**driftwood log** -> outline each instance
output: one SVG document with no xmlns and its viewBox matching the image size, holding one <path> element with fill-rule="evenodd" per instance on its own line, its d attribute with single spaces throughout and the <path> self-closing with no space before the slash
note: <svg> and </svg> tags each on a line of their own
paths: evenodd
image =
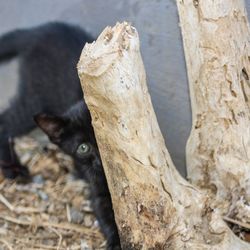
<svg viewBox="0 0 250 250">
<path fill-rule="evenodd" d="M 243 249 L 250 249 L 248 244 L 238 239 L 230 230 L 221 218 L 219 211 L 210 207 L 211 199 L 207 194 L 191 185 L 178 174 L 171 160 L 158 125 L 146 84 L 146 78 L 143 63 L 141 58 L 137 31 L 127 23 L 121 23 L 112 28 L 108 27 L 102 32 L 97 41 L 84 47 L 78 66 L 78 71 L 84 91 L 85 100 L 91 112 L 92 120 L 112 198 L 113 206 L 123 249 Z"/>
<path fill-rule="evenodd" d="M 187 66 L 192 107 L 193 126 L 186 150 L 188 178 L 195 184 L 204 189 L 209 190 L 214 202 L 213 206 L 220 209 L 221 213 L 227 216 L 232 217 L 242 222 L 250 222 L 250 111 L 249 107 L 250 89 L 250 33 L 246 10 L 242 0 L 209 0 L 203 1 L 177 0 L 178 6 Z"/>
</svg>

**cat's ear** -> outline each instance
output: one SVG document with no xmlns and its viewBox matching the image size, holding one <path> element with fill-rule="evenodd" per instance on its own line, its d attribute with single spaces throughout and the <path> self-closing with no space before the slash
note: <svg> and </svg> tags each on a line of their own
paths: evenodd
<svg viewBox="0 0 250 250">
<path fill-rule="evenodd" d="M 63 118 L 58 116 L 54 116 L 46 114 L 38 114 L 34 116 L 34 120 L 38 126 L 39 127 L 47 134 L 52 141 L 57 140 L 58 140 L 63 133 L 65 128 L 67 124 L 66 120 Z"/>
</svg>

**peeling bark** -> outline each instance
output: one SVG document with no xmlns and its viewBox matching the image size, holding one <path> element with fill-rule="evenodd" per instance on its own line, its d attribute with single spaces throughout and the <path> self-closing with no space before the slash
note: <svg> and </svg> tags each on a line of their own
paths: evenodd
<svg viewBox="0 0 250 250">
<path fill-rule="evenodd" d="M 112 28 L 108 27 L 102 32 L 97 41 L 84 47 L 78 66 L 78 71 L 84 91 L 85 100 L 90 110 L 104 168 L 112 198 L 115 214 L 123 249 L 245 249 L 250 249 L 249 245 L 236 238 L 221 219 L 219 214 L 211 209 L 209 197 L 185 181 L 177 172 L 171 160 L 158 125 L 146 84 L 146 80 L 144 68 L 140 53 L 138 35 L 136 29 L 125 23 L 121 23 Z"/>
<path fill-rule="evenodd" d="M 209 0 L 203 1 L 183 0 L 177 0 L 184 45 L 190 88 L 192 107 L 193 127 L 187 145 L 186 151 L 188 178 L 195 184 L 202 188 L 209 190 L 214 197 L 214 202 L 213 206 L 219 208 L 222 214 L 235 218 L 240 221 L 250 223 L 250 114 L 249 105 L 250 83 L 249 79 L 250 69 L 250 48 L 249 44 L 250 36 L 247 16 L 243 0 Z"/>
</svg>

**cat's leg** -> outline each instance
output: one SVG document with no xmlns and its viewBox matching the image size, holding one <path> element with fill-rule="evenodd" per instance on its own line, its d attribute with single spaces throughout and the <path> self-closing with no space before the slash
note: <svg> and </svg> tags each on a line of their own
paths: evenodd
<svg viewBox="0 0 250 250">
<path fill-rule="evenodd" d="M 99 223 L 101 229 L 103 233 L 107 239 L 107 249 L 110 250 L 117 250 L 121 249 L 120 246 L 120 242 L 119 238 L 118 231 L 115 221 L 114 214 L 111 201 L 110 195 L 109 193 L 101 195 L 95 196 L 94 195 L 91 199 L 92 206 L 95 214 Z"/>
<path fill-rule="evenodd" d="M 18 179 L 21 181 L 28 181 L 29 179 L 29 174 L 28 169 L 20 164 L 14 149 L 13 139 L 11 137 L 2 139 L 2 137 L 1 136 L 0 149 L 0 164 L 1 170 L 3 174 L 6 178 L 13 179 Z"/>
<path fill-rule="evenodd" d="M 95 215 L 97 219 L 102 232 L 107 240 L 107 250 L 121 250 L 117 226 L 116 226 L 112 204 L 111 197 L 108 188 L 107 182 L 105 176 L 104 171 L 101 165 L 98 171 L 93 169 L 91 165 L 89 166 L 84 165 L 80 162 L 74 160 L 76 173 L 78 177 L 85 180 L 89 183 L 91 204 Z"/>
<path fill-rule="evenodd" d="M 101 230 L 105 236 L 107 240 L 107 250 L 117 250 L 121 249 L 120 246 L 120 241 L 117 227 L 115 221 L 111 198 L 110 195 L 105 177 L 104 172 L 100 176 L 91 174 L 90 176 L 87 176 L 87 180 L 88 180 L 90 184 L 91 198 L 91 203 L 95 214 L 99 223 Z M 89 175 L 89 173 L 86 174 Z"/>
<path fill-rule="evenodd" d="M 9 108 L 8 108 L 0 114 L 0 165 L 3 175 L 7 178 L 14 179 L 18 179 L 22 181 L 29 181 L 29 173 L 27 168 L 21 165 L 15 152 L 13 138 L 24 134 L 28 132 L 34 128 L 35 124 L 32 117 L 37 108 L 32 107 L 32 103 L 29 107 L 27 97 L 19 97 L 14 99 L 11 104 Z"/>
</svg>

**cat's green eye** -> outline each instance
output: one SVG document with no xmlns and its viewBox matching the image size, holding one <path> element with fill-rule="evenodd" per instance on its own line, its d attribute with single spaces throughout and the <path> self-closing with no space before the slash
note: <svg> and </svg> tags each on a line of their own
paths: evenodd
<svg viewBox="0 0 250 250">
<path fill-rule="evenodd" d="M 84 143 L 80 145 L 77 149 L 77 154 L 79 155 L 83 155 L 87 154 L 90 150 L 90 146 L 88 144 Z"/>
</svg>

